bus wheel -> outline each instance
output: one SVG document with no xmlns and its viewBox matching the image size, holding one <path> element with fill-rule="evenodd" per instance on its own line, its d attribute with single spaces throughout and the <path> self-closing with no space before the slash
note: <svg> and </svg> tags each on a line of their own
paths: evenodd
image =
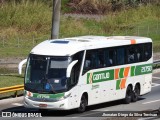
<svg viewBox="0 0 160 120">
<path fill-rule="evenodd" d="M 124 101 L 125 104 L 129 104 L 131 102 L 132 98 L 132 90 L 130 86 L 128 86 L 126 91 L 126 95 Z"/>
<path fill-rule="evenodd" d="M 140 94 L 140 90 L 138 86 L 139 85 L 136 85 L 132 95 L 132 101 L 135 102 L 138 100 Z"/>
<path fill-rule="evenodd" d="M 81 99 L 79 109 L 78 107 L 78 112 L 82 113 L 83 112 L 86 110 L 87 102 L 87 100 L 84 94 Z"/>
</svg>

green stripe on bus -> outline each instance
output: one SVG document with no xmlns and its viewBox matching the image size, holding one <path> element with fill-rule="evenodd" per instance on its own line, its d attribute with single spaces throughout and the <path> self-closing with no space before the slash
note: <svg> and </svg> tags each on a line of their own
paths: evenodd
<svg viewBox="0 0 160 120">
<path fill-rule="evenodd" d="M 131 69 L 131 76 L 135 76 L 135 66 L 132 66 Z"/>
<path fill-rule="evenodd" d="M 124 68 L 121 68 L 119 74 L 119 78 L 123 78 L 124 76 Z"/>
<path fill-rule="evenodd" d="M 120 88 L 120 86 L 121 80 L 116 80 L 116 90 L 119 90 Z"/>
<path fill-rule="evenodd" d="M 64 96 L 64 93 L 50 94 L 42 94 L 36 93 L 32 93 L 34 98 L 60 98 Z"/>
<path fill-rule="evenodd" d="M 92 72 L 94 73 L 91 75 L 90 74 L 92 73 L 87 73 L 87 84 L 95 83 L 100 82 L 112 80 L 114 80 L 114 75 L 115 73 L 113 68 L 112 70 L 108 70 L 96 72 Z M 152 64 L 144 64 L 146 65 L 131 66 L 130 75 L 130 76 L 134 76 L 147 74 L 152 73 Z M 119 78 L 124 78 L 124 69 L 126 68 L 120 68 L 119 74 Z"/>
</svg>

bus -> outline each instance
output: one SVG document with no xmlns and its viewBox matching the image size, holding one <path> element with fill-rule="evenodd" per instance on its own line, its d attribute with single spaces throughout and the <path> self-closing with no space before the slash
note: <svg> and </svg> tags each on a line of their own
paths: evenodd
<svg viewBox="0 0 160 120">
<path fill-rule="evenodd" d="M 39 44 L 32 49 L 29 55 L 27 60 L 24 84 L 24 106 L 28 108 L 36 108 L 40 110 L 48 109 L 55 110 L 65 110 L 76 109 L 80 112 L 84 112 L 87 106 L 93 105 L 101 103 L 113 101 L 122 99 L 127 105 L 131 102 L 136 102 L 140 96 L 148 93 L 151 91 L 152 75 L 152 65 L 153 61 L 152 50 L 152 40 L 146 37 L 130 36 L 91 36 L 83 36 L 59 39 L 47 40 Z"/>
</svg>

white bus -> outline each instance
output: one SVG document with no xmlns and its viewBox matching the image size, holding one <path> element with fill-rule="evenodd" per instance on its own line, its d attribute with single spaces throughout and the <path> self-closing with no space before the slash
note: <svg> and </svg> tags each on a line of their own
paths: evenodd
<svg viewBox="0 0 160 120">
<path fill-rule="evenodd" d="M 63 39 L 47 40 L 34 47 L 30 53 L 27 61 L 25 77 L 24 88 L 25 88 L 24 95 L 24 103 L 25 107 L 31 108 L 44 109 L 63 110 L 67 110 L 76 108 L 80 112 L 84 112 L 87 106 L 116 100 L 123 99 L 125 103 L 136 102 L 139 96 L 147 93 L 151 91 L 152 75 L 152 64 L 153 60 L 152 53 L 152 39 L 144 37 L 128 36 L 112 36 L 108 37 L 102 36 L 81 36 L 79 37 L 65 38 Z"/>
</svg>

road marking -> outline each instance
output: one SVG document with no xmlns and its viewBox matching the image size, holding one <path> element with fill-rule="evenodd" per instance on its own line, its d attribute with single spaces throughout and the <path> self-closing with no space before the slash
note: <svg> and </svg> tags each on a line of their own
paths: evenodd
<svg viewBox="0 0 160 120">
<path fill-rule="evenodd" d="M 140 118 L 137 120 L 154 120 L 155 119 L 156 120 L 157 117 L 147 117 L 145 118 Z"/>
<path fill-rule="evenodd" d="M 156 83 L 152 83 L 152 87 L 155 87 L 160 86 L 160 84 Z"/>
<path fill-rule="evenodd" d="M 79 118 L 77 117 L 70 117 L 74 119 Z"/>
<path fill-rule="evenodd" d="M 85 114 L 77 116 L 77 118 L 80 117 L 85 117 L 93 114 L 102 113 L 102 115 L 103 115 L 102 111 L 98 111 L 100 112 L 96 112 Z M 106 110 L 104 111 L 108 111 L 110 110 Z M 93 109 L 92 111 L 94 111 Z"/>
<path fill-rule="evenodd" d="M 147 102 L 141 103 L 144 104 L 148 104 L 156 102 L 159 102 L 160 100 L 160 99 L 158 100 L 156 100 Z"/>
<path fill-rule="evenodd" d="M 100 109 L 92 110 L 93 111 L 104 111 L 102 112 L 106 111 L 110 111 L 108 110 L 107 110 L 104 108 L 105 109 L 101 108 Z"/>
<path fill-rule="evenodd" d="M 23 104 L 19 103 L 14 103 L 11 105 L 18 106 L 23 106 Z"/>
<path fill-rule="evenodd" d="M 153 77 L 151 78 L 160 79 L 160 77 Z"/>
</svg>

